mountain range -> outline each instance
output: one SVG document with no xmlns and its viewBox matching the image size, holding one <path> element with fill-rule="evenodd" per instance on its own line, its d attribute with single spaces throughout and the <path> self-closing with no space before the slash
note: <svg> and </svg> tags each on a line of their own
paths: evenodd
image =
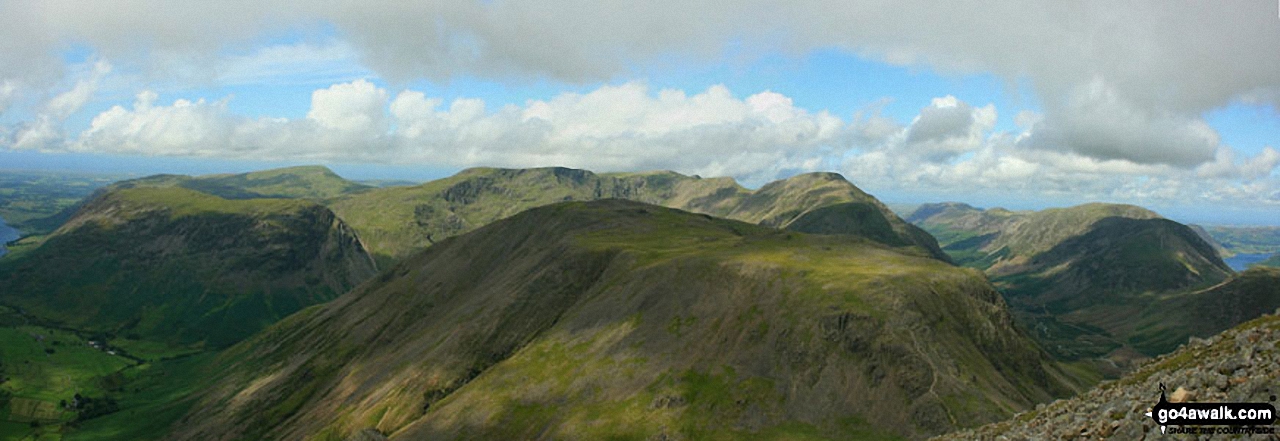
<svg viewBox="0 0 1280 441">
<path fill-rule="evenodd" d="M 884 205 L 835 173 L 810 173 L 767 184 L 756 190 L 747 190 L 729 178 L 703 178 L 666 172 L 596 174 L 585 170 L 561 168 L 514 169 L 477 168 L 465 170 L 453 176 L 412 187 L 390 187 L 341 196 L 329 203 L 333 210 L 356 229 L 380 263 L 394 262 L 440 241 L 534 207 L 565 201 L 583 201 L 612 198 L 626 199 L 767 226 L 814 233 L 859 235 L 893 247 L 912 247 L 935 258 L 948 260 L 932 236 L 902 220 Z"/>
<path fill-rule="evenodd" d="M 1280 270 L 1259 267 L 1236 274 L 1224 264 L 1210 230 L 1183 225 L 1140 207 L 1105 203 L 1024 213 L 952 203 L 922 205 L 905 220 L 836 173 L 807 173 L 749 190 L 727 178 L 705 178 L 669 172 L 603 173 L 563 168 L 513 169 L 480 168 L 419 185 L 377 187 L 349 181 L 323 167 L 298 167 L 250 173 L 202 176 L 160 175 L 113 183 L 45 223 L 59 226 L 48 235 L 23 238 L 0 266 L 0 318 L 24 327 L 0 328 L 0 339 L 57 331 L 147 349 L 152 343 L 185 349 L 133 360 L 110 375 L 84 373 L 85 390 L 111 394 L 123 402 L 121 412 L 53 418 L 59 397 L 0 381 L 0 408 L 11 421 L 58 427 L 72 439 L 740 439 L 916 439 L 994 422 L 1081 391 L 1104 375 L 1120 376 L 1145 359 L 1173 351 L 1191 338 L 1210 336 L 1280 307 Z M 23 355 L 23 363 L 50 364 L 53 360 Z M 67 372 L 68 366 L 49 366 L 31 372 Z M 0 347 L 0 372 L 11 368 Z M 46 353 L 59 348 L 38 338 Z"/>
</svg>

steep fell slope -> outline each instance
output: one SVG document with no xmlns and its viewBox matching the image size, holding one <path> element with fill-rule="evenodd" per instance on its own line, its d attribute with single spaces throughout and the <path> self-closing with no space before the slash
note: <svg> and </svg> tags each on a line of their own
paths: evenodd
<svg viewBox="0 0 1280 441">
<path fill-rule="evenodd" d="M 138 188 L 105 192 L 86 203 L 78 213 L 37 248 L 0 260 L 0 301 L 22 308 L 33 314 L 80 328 L 184 344 L 201 342 L 213 346 L 228 345 L 297 310 L 335 297 L 373 274 L 373 263 L 350 229 L 329 210 L 310 201 L 275 199 L 229 200 L 182 188 Z"/>
<path fill-rule="evenodd" d="M 1021 266 L 1038 254 L 1048 251 L 1068 239 L 1089 232 L 1099 220 L 1114 217 L 1137 219 L 1156 219 L 1159 215 L 1146 209 L 1130 205 L 1093 203 L 1064 208 L 1053 208 L 1040 211 L 1011 211 L 999 208 L 983 210 L 959 203 L 924 204 L 909 217 L 910 221 L 937 237 L 943 248 L 961 264 L 979 268 L 995 276 L 1021 272 Z"/>
<path fill-rule="evenodd" d="M 1176 290 L 1221 282 L 1231 275 L 1232 271 L 1217 255 L 1213 248 L 1186 226 L 1164 219 L 1139 219 L 1112 217 L 1099 220 L 1084 234 L 1063 240 L 1052 248 L 1031 258 L 1018 276 L 998 279 L 1005 286 L 1009 298 L 1036 304 L 1058 312 L 1117 302 L 1125 294 Z"/>
<path fill-rule="evenodd" d="M 436 244 L 334 301 L 302 311 L 222 354 L 220 374 L 183 420 L 174 425 L 171 439 L 344 439 L 358 433 L 395 439 L 665 439 L 919 437 L 998 418 L 1071 391 L 1066 378 L 1041 350 L 1015 328 L 1003 301 L 979 273 L 852 236 L 814 236 L 622 200 L 562 203 L 536 208 Z"/>
<path fill-rule="evenodd" d="M 1168 343 L 1153 341 L 1150 332 L 1134 335 L 1138 320 L 1158 321 L 1172 310 L 1170 300 L 1221 283 L 1233 274 L 1213 246 L 1187 226 L 1160 217 L 1154 212 L 1130 205 L 1092 204 L 1033 212 L 1013 212 L 1001 209 L 981 210 L 966 205 L 953 203 L 924 205 L 909 218 L 941 238 L 945 248 L 961 265 L 982 268 L 1005 295 L 1017 318 L 1056 356 L 1066 359 L 1106 357 L 1123 367 L 1134 357 L 1158 354 Z M 1207 324 L 1204 318 L 1187 317 L 1187 323 L 1169 322 L 1203 332 L 1218 332 L 1239 322 Z M 1250 308 L 1247 319 L 1261 313 Z M 1161 332 L 1169 330 L 1163 326 L 1155 326 Z"/>
<path fill-rule="evenodd" d="M 1129 336 L 1129 343 L 1146 354 L 1159 354 L 1171 351 L 1190 337 L 1207 337 L 1280 308 L 1280 268 L 1255 267 L 1235 275 L 1226 281 L 1209 288 L 1161 294 L 1158 301 L 1147 302 L 1142 311 L 1123 322 L 1123 328 Z"/>
<path fill-rule="evenodd" d="M 465 170 L 454 176 L 413 187 L 379 189 L 343 197 L 331 204 L 333 210 L 354 227 L 381 263 L 393 262 L 451 236 L 463 233 L 530 208 L 557 202 L 620 198 L 781 228 L 786 228 L 815 209 L 838 204 L 856 204 L 859 215 L 876 225 L 876 229 L 853 224 L 849 221 L 825 222 L 809 231 L 830 234 L 863 234 L 871 231 L 875 237 L 887 238 L 894 246 L 911 246 L 940 259 L 947 259 L 934 240 L 918 228 L 903 221 L 874 198 L 866 194 L 836 173 L 814 173 L 801 175 L 768 184 L 755 191 L 746 190 L 729 178 L 706 179 L 665 172 L 597 174 L 584 170 L 560 168 L 514 169 L 477 168 Z M 828 216 L 845 212 L 839 211 L 823 214 Z"/>
</svg>

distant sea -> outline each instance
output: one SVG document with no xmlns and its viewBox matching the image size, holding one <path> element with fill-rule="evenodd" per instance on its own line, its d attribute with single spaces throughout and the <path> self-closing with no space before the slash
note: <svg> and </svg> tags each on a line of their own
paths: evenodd
<svg viewBox="0 0 1280 441">
<path fill-rule="evenodd" d="M 8 252 L 4 245 L 12 241 L 17 240 L 20 236 L 17 230 L 12 228 L 5 224 L 2 218 L 0 218 L 0 256 L 2 256 Z"/>
<path fill-rule="evenodd" d="M 1242 271 L 1248 268 L 1251 264 L 1265 260 L 1271 256 L 1271 254 L 1237 254 L 1224 260 L 1224 262 L 1235 271 Z"/>
</svg>

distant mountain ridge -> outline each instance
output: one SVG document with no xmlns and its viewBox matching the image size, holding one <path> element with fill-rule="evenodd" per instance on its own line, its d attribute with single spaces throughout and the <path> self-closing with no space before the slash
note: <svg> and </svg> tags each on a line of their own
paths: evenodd
<svg viewBox="0 0 1280 441">
<path fill-rule="evenodd" d="M 1232 291 L 1235 304 L 1242 305 L 1237 315 L 1210 314 L 1200 317 L 1179 313 L 1177 308 L 1207 300 L 1214 286 L 1246 286 L 1245 280 L 1257 280 L 1258 274 L 1237 278 L 1200 231 L 1163 218 L 1147 209 L 1130 205 L 1092 204 L 1033 212 L 1015 212 L 1001 209 L 981 210 L 963 203 L 926 204 L 908 218 L 938 237 L 943 246 L 959 264 L 983 269 L 1003 292 L 1020 319 L 1054 354 L 1067 359 L 1102 356 L 1128 358 L 1130 349 L 1149 356 L 1165 352 L 1190 335 L 1209 335 L 1280 306 L 1280 297 L 1256 286 Z"/>
<path fill-rule="evenodd" d="M 321 200 L 370 189 L 374 187 L 346 180 L 324 166 L 297 166 L 236 174 L 220 174 L 195 176 L 164 174 L 123 181 L 111 185 L 108 189 L 120 189 L 142 187 L 178 187 L 194 190 L 228 199 L 283 198 L 295 198 Z"/>
<path fill-rule="evenodd" d="M 498 439 L 630 439 L 919 437 L 1001 417 L 1072 390 L 1071 381 L 1032 341 L 1015 329 L 1002 299 L 978 273 L 855 236 L 814 236 L 617 199 L 559 203 L 535 208 L 440 242 L 334 301 L 294 315 L 221 355 L 214 380 L 183 420 L 172 426 L 171 439 L 345 439 L 361 432 L 398 439 L 489 438 Z"/>
<path fill-rule="evenodd" d="M 1000 208 L 982 210 L 963 203 L 942 203 L 938 204 L 924 204 L 908 217 L 908 221 L 923 228 L 938 238 L 941 246 L 958 258 L 958 263 L 970 262 L 994 275 L 1000 275 L 1013 271 L 1004 269 L 1021 265 L 1038 253 L 1047 251 L 1067 239 L 1084 233 L 1096 222 L 1107 217 L 1119 217 L 1135 219 L 1155 219 L 1161 216 L 1144 208 L 1130 205 L 1093 203 L 1064 208 L 1053 208 L 1040 211 L 1011 211 Z"/>
<path fill-rule="evenodd" d="M 574 200 L 581 201 L 614 198 L 626 199 L 779 228 L 794 228 L 813 233 L 862 235 L 892 246 L 912 246 L 938 259 L 948 259 L 930 235 L 902 220 L 881 203 L 835 173 L 809 173 L 770 183 L 757 190 L 746 190 L 730 178 L 703 178 L 666 171 L 657 172 L 597 174 L 589 171 L 556 167 L 531 169 L 476 168 L 418 186 L 377 189 L 338 198 L 330 206 L 357 230 L 381 262 L 394 262 L 444 239 L 515 214 L 526 209 L 557 202 Z M 839 219 L 838 212 L 860 218 L 859 223 Z M 818 209 L 837 205 L 846 206 L 815 214 Z M 825 219 L 803 219 L 811 214 Z"/>
<path fill-rule="evenodd" d="M 333 298 L 374 274 L 374 264 L 349 227 L 325 207 L 310 201 L 283 199 L 230 200 L 179 187 L 143 188 L 106 190 L 84 204 L 75 215 L 37 247 L 0 260 L 0 301 L 20 307 L 38 316 L 85 329 L 124 334 L 184 345 L 203 342 L 214 347 L 228 345 L 301 308 Z"/>
</svg>

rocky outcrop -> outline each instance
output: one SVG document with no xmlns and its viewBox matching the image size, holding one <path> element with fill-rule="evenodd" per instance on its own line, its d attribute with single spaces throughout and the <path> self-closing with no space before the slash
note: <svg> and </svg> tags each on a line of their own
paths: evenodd
<svg viewBox="0 0 1280 441">
<path fill-rule="evenodd" d="M 1157 423 L 1145 414 L 1159 401 L 1162 384 L 1170 394 L 1170 401 L 1231 403 L 1252 402 L 1279 404 L 1276 400 L 1280 378 L 1280 317 L 1270 315 L 1244 324 L 1207 339 L 1194 338 L 1178 350 L 1154 359 L 1119 380 L 1103 384 L 1075 398 L 1060 400 L 1014 416 L 1011 420 L 938 437 L 945 440 L 1064 439 L 1166 439 L 1176 436 L 1162 434 Z M 1257 435 L 1252 439 L 1274 439 L 1274 435 Z M 1212 438 L 1238 438 L 1230 436 L 1216 436 Z"/>
</svg>

